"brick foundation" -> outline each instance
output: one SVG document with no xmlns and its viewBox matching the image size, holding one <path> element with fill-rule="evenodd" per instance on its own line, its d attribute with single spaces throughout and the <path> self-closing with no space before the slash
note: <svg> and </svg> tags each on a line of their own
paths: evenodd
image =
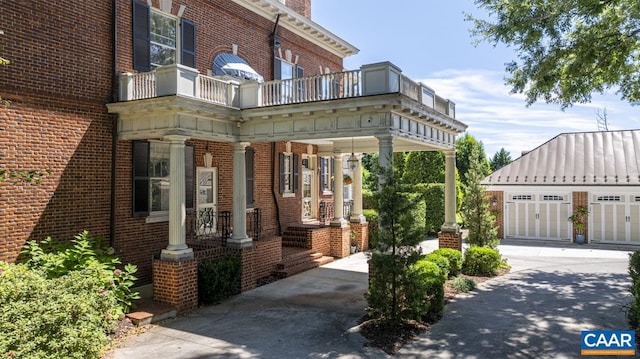
<svg viewBox="0 0 640 359">
<path fill-rule="evenodd" d="M 347 257 L 350 253 L 350 227 L 346 226 L 347 227 L 330 226 L 330 241 L 331 245 L 330 252 L 330 256 L 338 258 L 342 258 Z"/>
<path fill-rule="evenodd" d="M 439 233 L 438 231 L 439 248 L 452 248 L 461 251 L 462 249 L 462 232 L 444 232 L 440 231 Z"/>
<path fill-rule="evenodd" d="M 357 243 L 358 241 L 358 247 L 361 252 L 369 248 L 368 225 L 368 223 L 359 223 L 351 222 L 350 225 L 350 230 L 355 232 Z"/>
<path fill-rule="evenodd" d="M 153 259 L 153 266 L 154 300 L 171 304 L 180 312 L 185 312 L 197 308 L 198 304 L 198 263 L 195 259 L 179 262 L 163 261 L 159 259 Z"/>
</svg>

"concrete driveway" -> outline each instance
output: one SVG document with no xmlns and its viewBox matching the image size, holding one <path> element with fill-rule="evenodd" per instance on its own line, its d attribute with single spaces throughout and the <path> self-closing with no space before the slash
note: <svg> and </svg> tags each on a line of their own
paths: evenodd
<svg viewBox="0 0 640 359">
<path fill-rule="evenodd" d="M 502 244 L 500 250 L 512 266 L 510 274 L 481 284 L 474 292 L 458 297 L 446 306 L 444 317 L 416 340 L 405 345 L 395 358 L 580 358 L 580 331 L 584 329 L 627 329 L 622 305 L 630 301 L 627 267 L 629 247 L 624 250 L 607 250 L 588 245 L 581 246 L 509 241 Z M 358 319 L 362 317 L 366 303 L 363 296 L 367 288 L 367 266 L 365 256 L 360 253 L 324 266 L 244 293 L 220 305 L 201 308 L 186 315 L 163 322 L 159 326 L 129 340 L 115 352 L 114 358 L 382 358 L 390 357 L 378 349 L 365 347 L 365 340 L 356 330 Z M 424 250 L 429 251 L 437 247 L 437 239 L 423 242 Z"/>
</svg>

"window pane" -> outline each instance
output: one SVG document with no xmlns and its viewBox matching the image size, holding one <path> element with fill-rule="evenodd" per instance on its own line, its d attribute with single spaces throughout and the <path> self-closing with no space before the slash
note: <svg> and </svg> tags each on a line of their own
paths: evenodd
<svg viewBox="0 0 640 359">
<path fill-rule="evenodd" d="M 154 211 L 167 211 L 169 208 L 169 177 L 165 178 L 155 178 L 151 179 L 151 210 Z"/>
<path fill-rule="evenodd" d="M 166 16 L 156 12 L 151 12 L 150 37 L 150 61 L 153 67 L 172 64 L 175 63 L 176 56 L 177 30 L 177 20 L 173 18 Z"/>
</svg>

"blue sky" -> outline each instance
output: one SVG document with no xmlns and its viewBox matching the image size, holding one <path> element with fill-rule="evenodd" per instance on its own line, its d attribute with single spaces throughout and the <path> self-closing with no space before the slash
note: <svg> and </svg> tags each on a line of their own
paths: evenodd
<svg viewBox="0 0 640 359">
<path fill-rule="evenodd" d="M 517 58 L 512 50 L 502 45 L 495 47 L 484 42 L 474 47 L 469 31 L 472 24 L 465 21 L 463 13 L 470 13 L 476 16 L 484 16 L 471 0 L 434 1 L 430 0 L 398 0 L 390 2 L 359 0 L 312 0 L 312 20 L 349 42 L 360 50 L 359 54 L 346 58 L 344 62 L 346 69 L 357 69 L 363 64 L 389 61 L 400 67 L 405 75 L 434 89 L 439 96 L 450 99 L 456 103 L 457 118 L 469 126 L 467 132 L 483 142 L 487 156 L 491 157 L 503 147 L 511 153 L 512 160 L 519 157 L 522 151 L 533 149 L 563 132 L 598 131 L 596 111 L 602 112 L 606 107 L 609 130 L 640 129 L 640 108 L 621 101 L 615 93 L 594 96 L 591 103 L 575 105 L 563 111 L 558 106 L 539 103 L 526 107 L 523 95 L 509 95 L 510 88 L 504 85 L 504 64 Z"/>
</svg>

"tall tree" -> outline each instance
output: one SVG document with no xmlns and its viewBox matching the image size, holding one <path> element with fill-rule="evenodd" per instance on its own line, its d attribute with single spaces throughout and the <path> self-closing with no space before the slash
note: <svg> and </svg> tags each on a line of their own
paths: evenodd
<svg viewBox="0 0 640 359">
<path fill-rule="evenodd" d="M 444 183 L 445 175 L 445 160 L 444 153 L 437 151 L 423 151 L 419 152 L 412 152 L 408 153 L 405 159 L 404 174 L 403 172 L 402 182 L 407 184 L 430 183 Z"/>
<path fill-rule="evenodd" d="M 456 166 L 463 185 L 467 185 L 466 178 L 466 174 L 470 168 L 471 163 L 478 163 L 479 169 L 485 176 L 489 174 L 490 170 L 489 162 L 486 155 L 482 142 L 476 140 L 473 136 L 467 133 L 456 140 Z"/>
<path fill-rule="evenodd" d="M 512 162 L 511 158 L 510 153 L 503 148 L 502 148 L 497 152 L 496 152 L 490 162 L 490 165 L 491 171 L 495 171 L 499 169 Z"/>
<path fill-rule="evenodd" d="M 519 60 L 506 64 L 507 77 L 505 82 L 512 87 L 512 93 L 525 93 L 528 106 L 541 99 L 549 103 L 556 103 L 565 108 L 575 103 L 589 102 L 593 93 L 601 93 L 610 88 L 615 88 L 621 97 L 633 104 L 640 103 L 640 55 L 640 6 L 637 0 L 589 0 L 577 1 L 555 0 L 505 1 L 501 0 L 476 0 L 475 4 L 488 13 L 489 18 L 475 18 L 467 13 L 466 18 L 475 24 L 472 33 L 478 41 L 487 41 L 494 44 L 503 43 L 515 49 Z"/>
<path fill-rule="evenodd" d="M 469 229 L 468 242 L 473 246 L 484 246 L 496 249 L 499 242 L 495 225 L 495 217 L 490 211 L 488 197 L 485 192 L 485 188 L 481 183 L 485 176 L 479 162 L 473 161 L 466 175 L 467 183 L 465 187 L 462 209 L 463 218 L 465 227 Z M 476 157 L 479 149 L 475 146 L 472 150 L 472 156 Z"/>
</svg>

